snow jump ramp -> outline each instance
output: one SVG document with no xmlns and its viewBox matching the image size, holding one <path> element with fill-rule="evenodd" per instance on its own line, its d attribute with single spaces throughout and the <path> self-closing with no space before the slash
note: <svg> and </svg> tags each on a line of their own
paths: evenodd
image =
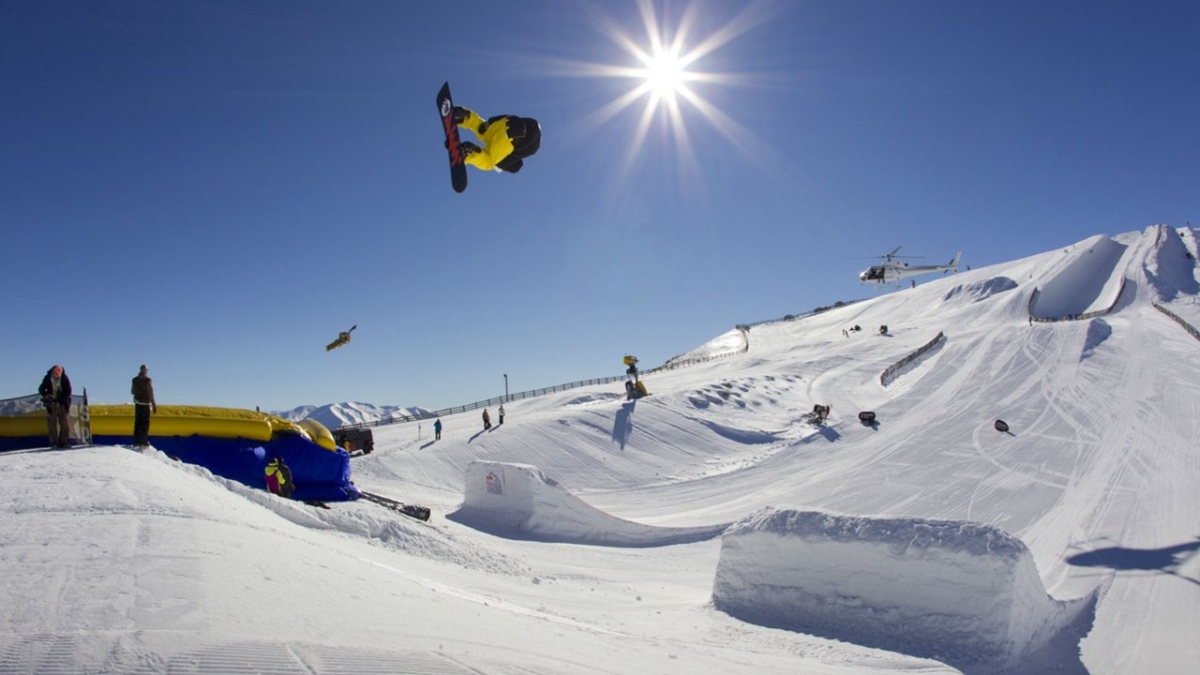
<svg viewBox="0 0 1200 675">
<path fill-rule="evenodd" d="M 596 509 L 572 494 L 532 465 L 489 462 L 472 462 L 466 469 L 463 506 L 446 518 L 486 532 L 506 538 L 548 542 L 634 547 L 666 546 L 710 539 L 721 534 L 730 524 L 696 527 L 658 527 L 625 520 Z"/>
<path fill-rule="evenodd" d="M 1119 265 L 1128 247 L 1102 235 L 1082 243 L 1067 264 L 1051 279 L 1040 288 L 1030 307 L 1030 312 L 1035 318 L 1058 319 L 1101 310 L 1113 305 L 1118 300 L 1124 275 L 1120 270 Z"/>
<path fill-rule="evenodd" d="M 1032 675 L 1053 662 L 1057 672 L 1086 673 L 1078 658 L 1078 641 L 1090 628 L 1096 595 L 1062 602 L 1047 595 L 1030 552 L 1021 541 L 992 526 L 964 521 L 943 521 L 908 518 L 869 518 L 814 511 L 777 510 L 766 508 L 732 525 L 724 534 L 713 590 L 714 607 L 749 623 L 781 628 L 942 661 L 970 675 L 993 673 Z"/>
</svg>

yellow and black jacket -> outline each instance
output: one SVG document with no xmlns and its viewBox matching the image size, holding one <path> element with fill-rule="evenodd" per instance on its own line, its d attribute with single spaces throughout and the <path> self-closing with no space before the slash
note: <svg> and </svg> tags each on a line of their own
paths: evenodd
<svg viewBox="0 0 1200 675">
<path fill-rule="evenodd" d="M 463 161 L 482 170 L 498 169 L 505 172 L 516 173 L 523 167 L 523 159 L 536 153 L 540 147 L 541 133 L 539 123 L 534 119 L 508 115 L 495 116 L 485 120 L 473 111 L 463 108 L 463 118 L 459 125 L 473 132 L 484 144 L 481 151 L 468 154 Z"/>
</svg>

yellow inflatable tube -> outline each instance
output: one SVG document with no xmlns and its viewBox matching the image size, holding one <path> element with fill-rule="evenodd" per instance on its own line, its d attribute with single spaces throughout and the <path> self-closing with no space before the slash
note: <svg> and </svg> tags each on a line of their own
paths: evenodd
<svg viewBox="0 0 1200 675">
<path fill-rule="evenodd" d="M 305 419 L 295 423 L 305 431 L 313 442 L 326 450 L 337 451 L 337 446 L 332 434 L 324 425 L 317 421 L 312 419 Z"/>
<path fill-rule="evenodd" d="M 197 435 L 216 438 L 243 438 L 268 442 L 275 434 L 286 435 L 304 435 L 303 430 L 296 424 L 272 415 L 250 410 L 201 406 L 161 405 L 151 419 L 150 436 L 186 436 Z M 135 407 L 131 404 L 119 405 L 101 405 L 89 406 L 92 436 L 132 436 Z"/>
<path fill-rule="evenodd" d="M 47 412 L 43 410 L 19 415 L 0 417 L 0 437 L 17 438 L 35 436 L 48 436 Z"/>
<path fill-rule="evenodd" d="M 277 436 L 305 436 L 324 449 L 336 452 L 337 447 L 332 435 L 328 429 L 315 420 L 305 420 L 298 424 L 273 415 L 251 410 L 205 406 L 159 405 L 156 413 L 152 414 L 150 436 L 189 436 L 196 435 L 215 438 L 241 438 L 266 442 Z M 93 436 L 133 436 L 134 405 L 93 404 L 89 406 L 90 427 Z M 20 437 L 43 436 L 47 434 L 47 415 L 44 409 L 20 415 L 0 416 L 0 437 Z"/>
</svg>

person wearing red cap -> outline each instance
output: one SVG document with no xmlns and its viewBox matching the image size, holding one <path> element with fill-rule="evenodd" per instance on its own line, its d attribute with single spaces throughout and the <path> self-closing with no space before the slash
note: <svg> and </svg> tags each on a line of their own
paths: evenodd
<svg viewBox="0 0 1200 675">
<path fill-rule="evenodd" d="M 72 391 L 70 381 L 61 365 L 54 365 L 46 374 L 38 390 L 48 413 L 48 434 L 50 446 L 56 448 L 64 448 L 69 446 L 70 427 L 69 416 Z"/>
</svg>

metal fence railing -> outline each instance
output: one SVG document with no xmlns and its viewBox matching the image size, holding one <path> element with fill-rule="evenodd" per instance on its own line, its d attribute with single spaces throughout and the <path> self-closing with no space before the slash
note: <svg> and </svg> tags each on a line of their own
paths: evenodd
<svg viewBox="0 0 1200 675">
<path fill-rule="evenodd" d="M 588 379 L 500 396 L 462 405 L 411 415 L 393 415 L 382 419 L 344 425 L 336 429 L 339 431 L 368 428 L 406 423 L 463 413 L 508 402 L 542 396 L 585 386 L 600 385 L 626 380 L 626 375 L 613 376 Z M 735 351 L 703 357 L 680 360 L 671 360 L 662 365 L 646 371 L 639 371 L 642 376 L 694 365 L 717 359 L 745 353 L 749 350 L 749 327 L 740 325 L 736 327 L 742 331 L 745 341 L 743 347 Z"/>
<path fill-rule="evenodd" d="M 672 358 L 662 365 L 645 372 L 647 374 L 691 366 L 721 358 L 747 353 L 750 347 L 749 336 L 751 325 L 745 324 L 740 324 L 735 327 L 741 332 L 743 339 L 743 346 L 737 350 L 701 357 L 696 357 L 688 359 Z"/>
<path fill-rule="evenodd" d="M 583 380 L 510 394 L 506 396 L 499 396 L 462 405 L 445 408 L 434 411 L 428 411 L 412 415 L 394 415 L 377 420 L 343 425 L 338 430 L 360 429 L 406 423 L 463 413 L 512 401 L 541 396 L 580 387 L 609 383 L 625 380 L 624 375 Z"/>
<path fill-rule="evenodd" d="M 1156 303 L 1152 303 L 1155 308 L 1173 320 L 1180 325 L 1191 335 L 1198 340 L 1200 340 L 1200 330 L 1179 316 Z"/>
<path fill-rule="evenodd" d="M 862 300 L 839 301 L 827 306 L 821 306 L 814 308 L 811 312 L 796 314 L 789 314 L 779 318 L 769 319 L 738 325 L 739 328 L 750 328 L 773 323 L 799 320 L 814 316 L 830 310 L 844 307 L 863 301 Z"/>
<path fill-rule="evenodd" d="M 625 374 L 579 381 L 517 393 L 506 396 L 499 396 L 476 402 L 413 415 L 395 415 L 377 420 L 343 425 L 338 430 L 360 429 L 418 421 L 467 412 L 511 401 L 540 396 L 579 387 L 600 384 L 605 384 L 625 380 Z M 830 306 L 818 307 L 806 314 L 794 315 L 787 315 L 781 318 L 735 325 L 743 333 L 744 343 L 741 348 L 733 351 L 701 357 L 686 359 L 672 358 L 660 366 L 640 373 L 646 375 L 695 365 L 718 359 L 747 353 L 750 349 L 749 334 L 752 327 L 771 323 L 803 319 L 829 310 L 854 304 L 860 300 L 851 301 L 840 301 Z"/>
<path fill-rule="evenodd" d="M 880 377 L 881 386 L 887 386 L 903 369 L 941 344 L 945 339 L 944 332 L 939 332 L 935 338 L 884 370 Z"/>
</svg>

